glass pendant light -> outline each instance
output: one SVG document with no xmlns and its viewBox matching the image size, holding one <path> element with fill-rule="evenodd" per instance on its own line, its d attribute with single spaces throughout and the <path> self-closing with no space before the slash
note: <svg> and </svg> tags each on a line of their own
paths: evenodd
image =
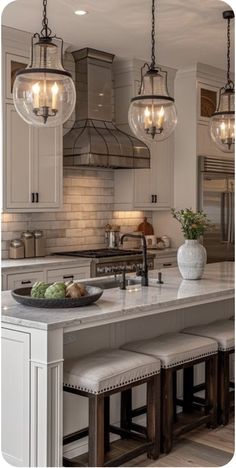
<svg viewBox="0 0 236 468">
<path fill-rule="evenodd" d="M 71 73 L 64 69 L 63 64 L 63 40 L 52 34 L 52 30 L 48 27 L 47 8 L 47 0 L 43 0 L 43 12 L 42 29 L 40 33 L 35 33 L 32 38 L 31 45 L 31 61 L 27 68 L 19 70 L 17 73 L 13 88 L 13 98 L 16 110 L 27 123 L 39 127 L 53 127 L 63 124 L 70 116 L 75 106 L 76 96 L 75 88 Z"/>
<path fill-rule="evenodd" d="M 130 128 L 137 137 L 145 141 L 162 141 L 169 137 L 174 130 L 177 122 L 177 118 L 174 98 L 170 97 L 167 88 L 167 72 L 161 70 L 161 68 L 156 66 L 155 49 L 155 0 L 152 0 L 152 27 L 151 38 L 152 46 L 151 65 L 145 63 L 141 70 L 141 85 L 139 95 L 131 99 L 131 103 L 129 109 L 128 117 Z M 143 70 L 146 68 L 148 69 L 143 77 Z"/>
<path fill-rule="evenodd" d="M 218 106 L 216 112 L 212 116 L 209 124 L 210 134 L 212 139 L 216 145 L 222 152 L 233 153 L 235 145 L 235 95 L 234 84 L 230 77 L 230 20 L 234 18 L 234 13 L 231 9 L 223 12 L 223 18 L 227 20 L 227 82 L 225 86 L 220 89 L 219 100 Z"/>
</svg>

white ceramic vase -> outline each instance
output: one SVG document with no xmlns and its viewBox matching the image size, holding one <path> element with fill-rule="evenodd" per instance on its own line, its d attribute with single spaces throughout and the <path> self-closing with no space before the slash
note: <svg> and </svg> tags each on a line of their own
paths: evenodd
<svg viewBox="0 0 236 468">
<path fill-rule="evenodd" d="M 184 279 L 189 280 L 194 280 L 199 279 L 202 277 L 206 263 L 207 257 L 206 250 L 203 245 L 200 244 L 198 240 L 185 240 L 185 243 L 179 247 L 177 255 L 177 260 L 179 269 L 181 274 Z"/>
</svg>

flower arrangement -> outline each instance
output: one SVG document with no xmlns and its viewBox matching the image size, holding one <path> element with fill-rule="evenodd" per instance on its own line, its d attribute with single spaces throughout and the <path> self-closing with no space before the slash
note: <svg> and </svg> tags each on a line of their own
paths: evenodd
<svg viewBox="0 0 236 468">
<path fill-rule="evenodd" d="M 195 212 L 190 209 L 186 208 L 179 211 L 172 209 L 171 211 L 174 218 L 175 219 L 180 222 L 182 231 L 184 235 L 185 239 L 192 240 L 196 240 L 200 238 L 209 227 L 212 227 L 212 225 L 207 218 L 207 215 L 203 211 L 199 211 Z"/>
</svg>

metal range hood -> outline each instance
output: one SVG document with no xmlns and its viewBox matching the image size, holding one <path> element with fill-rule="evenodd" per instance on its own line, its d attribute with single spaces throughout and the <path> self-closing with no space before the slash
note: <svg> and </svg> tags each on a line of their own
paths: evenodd
<svg viewBox="0 0 236 468">
<path fill-rule="evenodd" d="M 148 147 L 141 141 L 135 137 L 124 132 L 118 128 L 112 121 L 112 101 L 113 97 L 112 80 L 112 63 L 115 55 L 88 48 L 73 52 L 75 63 L 75 82 L 77 97 L 75 112 L 75 122 L 72 128 L 64 137 L 64 166 L 75 167 L 93 167 L 125 169 L 137 168 L 150 168 L 150 153 Z"/>
</svg>

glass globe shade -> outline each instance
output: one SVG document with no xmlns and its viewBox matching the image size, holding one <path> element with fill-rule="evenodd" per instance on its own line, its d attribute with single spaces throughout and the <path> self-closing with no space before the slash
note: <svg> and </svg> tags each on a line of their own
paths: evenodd
<svg viewBox="0 0 236 468">
<path fill-rule="evenodd" d="M 168 138 L 175 129 L 177 122 L 177 117 L 175 104 L 173 98 L 169 96 L 166 81 L 166 73 L 151 69 L 144 75 L 140 94 L 132 99 L 129 109 L 128 117 L 130 128 L 137 137 L 147 142 L 158 141 L 162 141 Z"/>
<path fill-rule="evenodd" d="M 235 113 L 234 109 L 235 101 L 234 89 L 224 89 L 220 96 L 220 100 L 218 108 L 216 112 L 212 116 L 210 120 L 209 128 L 211 137 L 214 142 L 219 149 L 224 152 L 229 153 L 234 153 L 235 145 Z"/>
<path fill-rule="evenodd" d="M 13 91 L 13 98 L 16 110 L 27 123 L 39 127 L 54 127 L 62 124 L 67 121 L 74 109 L 76 98 L 76 93 L 74 83 L 69 72 L 62 67 L 60 49 L 52 40 L 46 41 L 40 38 L 37 43 L 33 45 L 32 56 L 32 62 L 27 68 L 19 71 L 14 82 Z"/>
</svg>

